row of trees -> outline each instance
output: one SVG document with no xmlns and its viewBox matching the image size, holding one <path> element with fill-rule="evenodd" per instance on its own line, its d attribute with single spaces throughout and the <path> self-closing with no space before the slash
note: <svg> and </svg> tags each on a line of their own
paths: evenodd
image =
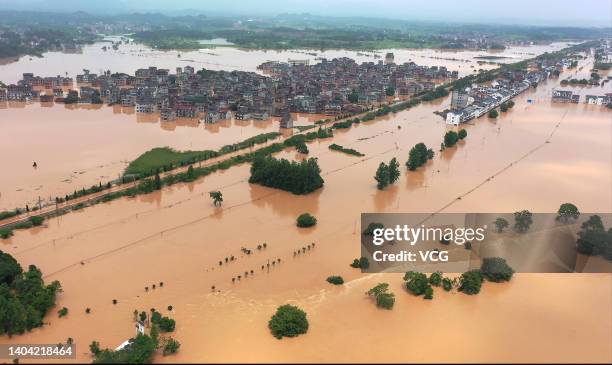
<svg viewBox="0 0 612 365">
<path fill-rule="evenodd" d="M 280 189 L 291 192 L 295 194 L 307 194 L 316 190 L 323 186 L 324 181 L 320 174 L 321 171 L 315 158 L 311 158 L 299 162 L 289 161 L 285 159 L 278 159 L 268 156 L 255 159 L 251 167 L 251 175 L 248 182 Z"/>
<path fill-rule="evenodd" d="M 365 155 L 364 154 L 354 149 L 348 148 L 346 148 L 340 145 L 333 143 L 335 144 L 332 144 L 328 147 L 329 149 L 341 152 L 355 156 L 361 157 Z"/>
<path fill-rule="evenodd" d="M 432 273 L 428 278 L 424 273 L 412 272 L 407 272 L 404 277 L 408 291 L 418 296 L 423 295 L 425 299 L 433 299 L 433 287 L 443 286 L 444 290 L 449 291 L 455 288 L 464 293 L 470 295 L 479 293 L 484 279 L 494 282 L 502 282 L 511 280 L 514 270 L 501 258 L 484 258 L 480 270 L 471 270 L 464 273 L 457 279 L 445 278 L 441 272 Z M 269 321 L 268 326 L 273 336 L 279 339 L 286 337 L 295 337 L 307 332 L 309 327 L 306 313 L 298 307 L 290 305 L 284 305 L 277 308 L 276 312 Z M 393 308 L 395 301 L 395 294 L 389 290 L 389 283 L 379 283 L 364 294 L 374 299 L 378 307 L 389 310 Z M 335 285 L 341 285 L 345 281 L 339 276 L 329 276 L 326 281 Z"/>
<path fill-rule="evenodd" d="M 612 226 L 606 231 L 602 220 L 599 215 L 591 215 L 589 219 L 583 222 L 580 229 L 576 243 L 576 248 L 579 253 L 587 255 L 600 255 L 612 261 Z M 576 221 L 580 215 L 579 209 L 573 203 L 562 203 L 557 212 L 556 220 L 562 223 L 571 223 Z M 524 233 L 529 229 L 533 222 L 532 213 L 526 210 L 514 212 L 515 221 L 514 230 L 520 233 Z M 509 226 L 509 221 L 502 217 L 498 217 L 494 223 L 499 234 Z"/>
<path fill-rule="evenodd" d="M 23 271 L 22 267 L 10 254 L 0 251 L 0 335 L 6 334 L 10 335 L 23 333 L 32 329 L 43 325 L 43 318 L 49 309 L 55 305 L 56 296 L 61 290 L 61 285 L 57 280 L 48 285 L 44 284 L 41 271 L 35 265 L 30 265 L 27 271 Z"/>
<path fill-rule="evenodd" d="M 514 106 L 515 104 L 513 100 L 510 100 L 505 102 L 500 105 L 500 111 L 502 112 L 506 112 Z"/>
<path fill-rule="evenodd" d="M 493 282 L 502 282 L 511 280 L 514 271 L 503 258 L 495 257 L 483 258 L 480 269 L 470 270 L 464 273 L 458 278 L 445 278 L 441 272 L 434 272 L 428 277 L 423 273 L 411 271 L 407 272 L 404 276 L 405 285 L 408 291 L 417 296 L 423 295 L 425 299 L 433 299 L 433 288 L 442 286 L 445 291 L 451 291 L 454 287 L 459 291 L 469 295 L 479 294 L 484 279 Z"/>
<path fill-rule="evenodd" d="M 524 233 L 529 229 L 533 222 L 532 213 L 527 210 L 523 210 L 514 213 L 515 222 L 514 226 L 514 230 L 520 233 Z M 498 217 L 494 222 L 497 232 L 500 233 L 509 226 L 509 221 L 502 217 Z"/>
<path fill-rule="evenodd" d="M 562 203 L 557 212 L 556 220 L 562 223 L 569 223 L 576 220 L 581 215 L 578 209 L 573 203 Z M 527 210 L 523 210 L 514 213 L 515 222 L 514 226 L 514 230 L 520 233 L 526 232 L 531 226 L 533 222 L 532 213 Z M 509 221 L 502 217 L 498 217 L 494 222 L 498 233 L 500 233 L 509 226 Z"/>
</svg>

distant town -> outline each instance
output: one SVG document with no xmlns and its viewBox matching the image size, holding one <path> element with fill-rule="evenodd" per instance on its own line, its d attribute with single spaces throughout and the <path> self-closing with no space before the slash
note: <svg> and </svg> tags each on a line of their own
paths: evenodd
<svg viewBox="0 0 612 365">
<path fill-rule="evenodd" d="M 74 79 L 68 76 L 44 77 L 25 72 L 17 83 L 0 87 L 0 100 L 26 102 L 37 100 L 43 103 L 86 104 L 105 104 L 133 108 L 137 114 L 159 113 L 160 119 L 165 121 L 180 118 L 197 119 L 208 124 L 233 118 L 237 120 L 279 118 L 281 128 L 293 128 L 291 113 L 321 114 L 337 120 L 361 113 L 380 105 L 433 92 L 439 85 L 453 83 L 450 108 L 440 113 L 449 125 L 458 125 L 489 113 L 496 113 L 496 107 L 506 108 L 509 100 L 550 77 L 558 77 L 563 70 L 577 68 L 577 59 L 585 56 L 573 54 L 562 57 L 536 57 L 517 67 L 505 67 L 485 82 L 457 83 L 459 73 L 442 66 L 420 66 L 413 62 L 395 64 L 394 53 L 388 52 L 384 59 L 359 64 L 348 57 L 330 59 L 323 58 L 312 66 L 308 60 L 290 59 L 286 62 L 271 61 L 260 64 L 257 68 L 260 72 L 196 70 L 193 66 L 177 67 L 174 72 L 153 66 L 137 69 L 133 75 L 108 71 L 98 75 L 86 69 Z M 560 85 L 602 85 L 610 81 L 610 76 L 603 79 L 596 68 L 609 69 L 612 58 L 612 51 L 608 42 L 601 42 L 595 53 L 594 67 L 589 80 L 563 79 Z M 551 96 L 553 102 L 580 103 L 580 95 L 570 90 L 554 89 Z M 612 93 L 585 96 L 586 104 L 612 106 Z"/>
</svg>

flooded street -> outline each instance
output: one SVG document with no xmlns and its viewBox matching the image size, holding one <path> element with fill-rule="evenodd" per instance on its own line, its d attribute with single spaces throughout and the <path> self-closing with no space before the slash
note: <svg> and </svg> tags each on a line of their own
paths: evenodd
<svg viewBox="0 0 612 365">
<path fill-rule="evenodd" d="M 479 296 L 435 290 L 433 302 L 407 294 L 399 274 L 364 275 L 348 266 L 359 254 L 360 213 L 367 212 L 510 212 L 525 209 L 535 212 L 555 212 L 564 201 L 576 204 L 582 212 L 610 212 L 612 208 L 612 111 L 602 106 L 579 104 L 552 104 L 549 96 L 560 80 L 551 79 L 515 98 L 516 106 L 495 120 L 483 117 L 464 125 L 469 136 L 457 146 L 438 153 L 447 125 L 433 112 L 448 107 L 450 98 L 420 105 L 412 109 L 335 132 L 333 139 L 309 142 L 310 157 L 318 157 L 325 187 L 304 197 L 248 183 L 249 165 L 241 165 L 186 184 L 173 185 L 155 193 L 104 203 L 46 221 L 46 227 L 20 231 L 0 244 L 1 249 L 16 257 L 22 265 L 36 264 L 49 280 L 59 280 L 63 287 L 56 306 L 70 308 L 70 315 L 60 319 L 52 309 L 45 319 L 49 325 L 22 336 L 0 339 L 4 343 L 58 343 L 71 336 L 77 345 L 77 361 L 91 361 L 88 346 L 93 339 L 112 349 L 134 334 L 133 311 L 155 308 L 166 314 L 168 305 L 174 306 L 170 316 L 178 321 L 174 336 L 183 344 L 176 356 L 155 358 L 159 362 L 381 362 L 528 362 L 610 362 L 612 358 L 612 276 L 608 274 L 517 274 L 509 284 L 485 283 Z M 177 125 L 170 133 L 158 123 L 136 122 L 134 115 L 118 113 L 106 106 L 98 110 L 67 110 L 58 106 L 48 109 L 30 105 L 23 109 L 1 109 L 0 155 L 14 157 L 6 163 L 15 176 L 1 176 L 0 186 L 51 184 L 71 171 L 87 170 L 91 177 L 115 176 L 132 157 L 160 144 L 182 149 L 214 148 L 277 128 L 275 123 L 222 126 L 215 132 L 200 126 Z M 307 312 L 311 327 L 306 335 L 279 341 L 270 335 L 266 324 L 279 304 L 297 304 Z M 384 191 L 377 190 L 373 176 L 379 163 L 397 157 L 403 170 L 398 182 Z M 407 172 L 404 166 L 410 148 L 420 141 L 437 151 L 434 159 L 415 172 Z M 393 311 L 380 310 L 364 293 L 379 282 L 388 282 L 397 299 Z M 305 211 L 318 217 L 315 228 L 296 228 L 294 219 Z M 31 150 L 37 153 L 40 167 L 35 173 L 50 174 L 38 183 L 29 170 L 33 157 L 20 155 Z M 354 157 L 327 149 L 331 142 L 360 151 L 365 157 Z M 222 207 L 214 207 L 207 193 L 219 189 L 225 198 Z M 331 275 L 341 275 L 347 284 L 335 288 L 324 280 Z M 295 258 L 293 252 L 315 241 L 316 247 Z M 237 261 L 219 266 L 217 262 L 234 254 Z M 297 152 L 288 149 L 277 156 L 297 158 Z M 254 249 L 254 255 L 243 255 L 241 247 Z M 146 292 L 144 288 L 161 282 L 165 285 Z M 265 241 L 268 248 L 259 251 L 254 248 Z M 267 263 L 280 258 L 281 262 L 266 269 Z M 11 65 L 0 67 L 3 76 Z M 129 64 L 129 72 L 140 65 Z M 232 277 L 244 276 L 233 284 Z M 143 66 L 151 60 L 143 57 Z"/>
</svg>

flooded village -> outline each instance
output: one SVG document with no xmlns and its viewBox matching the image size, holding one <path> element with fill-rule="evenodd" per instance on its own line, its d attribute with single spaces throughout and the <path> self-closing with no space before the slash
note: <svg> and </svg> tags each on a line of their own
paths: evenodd
<svg viewBox="0 0 612 365">
<path fill-rule="evenodd" d="M 195 71 L 193 66 L 177 67 L 174 74 L 154 66 L 136 70 L 134 75 L 107 71 L 102 75 L 92 74 L 88 69 L 75 77 L 78 85 L 88 84 L 73 90 L 74 80 L 69 77 L 42 77 L 26 72 L 21 80 L 0 90 L 0 101 L 14 101 L 27 102 L 38 99 L 41 103 L 88 104 L 119 104 L 124 107 L 134 107 L 136 113 L 148 114 L 159 112 L 162 120 L 174 120 L 178 118 L 198 118 L 210 124 L 233 117 L 238 120 L 250 119 L 264 120 L 271 116 L 281 117 L 281 127 L 292 127 L 289 112 L 323 114 L 334 117 L 357 114 L 396 95 L 407 96 L 432 91 L 436 85 L 433 80 L 457 79 L 458 71 L 449 71 L 444 67 L 421 67 L 412 62 L 398 65 L 393 62 L 393 53 L 388 53 L 385 61 L 357 64 L 354 60 L 347 58 L 329 60 L 323 59 L 317 64 L 309 66 L 307 61 L 290 60 L 290 63 L 268 62 L 257 67 L 272 77 L 262 76 L 256 73 L 201 70 Z"/>
<path fill-rule="evenodd" d="M 0 240 L 0 250 L 13 256 L 24 268 L 33 263 L 42 271 L 45 282 L 60 281 L 62 289 L 55 307 L 44 318 L 45 325 L 20 335 L 0 337 L 0 344 L 61 343 L 71 338 L 77 346 L 73 362 L 92 362 L 91 343 L 97 340 L 103 348 L 117 348 L 135 334 L 136 313 L 155 309 L 177 321 L 173 335 L 182 345 L 173 356 L 155 355 L 156 362 L 609 362 L 612 357 L 612 276 L 608 273 L 552 274 L 516 273 L 509 283 L 484 282 L 482 293 L 474 296 L 437 289 L 432 302 L 407 293 L 401 274 L 365 274 L 349 265 L 360 253 L 360 214 L 371 212 L 457 213 L 474 212 L 556 212 L 562 202 L 572 202 L 583 212 L 609 212 L 612 205 L 612 114 L 609 70 L 597 69 L 596 64 L 612 54 L 609 41 L 602 41 L 591 47 L 544 58 L 535 57 L 577 44 L 523 47 L 525 67 L 515 69 L 486 64 L 480 72 L 467 67 L 478 64 L 478 52 L 438 54 L 435 50 L 385 50 L 377 60 L 345 51 L 328 51 L 329 58 L 288 51 L 254 56 L 242 68 L 212 67 L 192 61 L 198 54 L 149 51 L 136 63 L 99 65 L 97 53 L 139 49 L 144 45 L 120 45 L 117 50 L 100 51 L 101 43 L 88 46 L 82 55 L 46 54 L 44 59 L 65 58 L 65 68 L 23 58 L 0 67 L 0 153 L 8 174 L 0 175 L 0 212 L 26 206 L 50 210 L 72 203 L 60 199 L 77 190 L 110 183 L 109 193 L 121 190 L 126 167 L 152 148 L 168 146 L 178 151 L 216 151 L 271 132 L 272 139 L 211 158 L 176 167 L 176 171 L 199 169 L 318 130 L 331 134 L 306 141 L 307 154 L 287 145 L 270 155 L 296 162 L 316 158 L 325 185 L 309 194 L 301 195 L 249 182 L 251 163 L 238 163 L 187 182 L 168 184 L 145 194 L 126 195 L 48 216 L 40 226 L 13 230 L 11 236 Z M 279 341 L 269 334 L 268 321 L 279 305 L 296 304 L 308 314 L 308 333 Z M 396 157 L 401 171 L 397 183 L 379 191 L 373 177 L 380 163 Z M 364 293 L 384 280 L 396 294 L 393 311 L 377 308 Z M 413 172 L 405 167 L 411 147 L 420 142 L 434 148 L 435 156 Z M 452 148 L 439 148 L 447 131 L 467 130 L 467 137 Z M 296 218 L 305 212 L 316 216 L 316 226 L 296 228 Z M 222 64 L 241 63 L 232 47 L 211 50 L 226 55 Z M 591 78 L 598 74 L 598 85 L 571 85 L 563 80 Z M 329 148 L 333 143 L 360 152 L 352 156 Z M 345 279 L 338 287 L 325 281 L 332 274 Z M 222 204 L 211 201 L 211 192 L 222 192 Z M 582 95 L 578 102 L 557 102 L 573 95 Z M 67 316 L 58 318 L 57 308 L 69 308 Z M 174 172 L 160 170 L 162 181 Z M 466 57 L 468 62 L 444 60 Z"/>
</svg>

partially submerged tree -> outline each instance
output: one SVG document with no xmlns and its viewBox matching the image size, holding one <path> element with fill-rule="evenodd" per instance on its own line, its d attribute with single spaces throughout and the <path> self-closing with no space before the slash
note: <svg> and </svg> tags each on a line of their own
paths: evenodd
<svg viewBox="0 0 612 365">
<path fill-rule="evenodd" d="M 163 356 L 165 356 L 176 353 L 180 347 L 181 344 L 178 341 L 171 337 L 166 338 L 162 341 L 164 342 L 162 347 L 163 349 Z"/>
<path fill-rule="evenodd" d="M 383 162 L 381 162 L 378 168 L 374 177 L 377 182 L 377 189 L 381 190 L 394 183 L 399 179 L 400 173 L 399 168 L 399 164 L 396 158 L 392 158 L 388 165 Z"/>
<path fill-rule="evenodd" d="M 429 281 L 427 277 L 424 273 L 409 271 L 404 276 L 404 280 L 406 283 L 406 288 L 412 293 L 417 296 L 425 294 L 427 288 L 431 286 Z"/>
<path fill-rule="evenodd" d="M 320 174 L 321 171 L 315 158 L 306 159 L 300 162 L 291 161 L 284 159 L 276 159 L 270 156 L 255 158 L 251 166 L 251 175 L 249 179 L 249 183 L 254 183 L 291 192 L 294 194 L 307 194 L 323 187 L 324 181 Z"/>
<path fill-rule="evenodd" d="M 213 200 L 213 204 L 216 206 L 221 205 L 223 201 L 223 197 L 221 192 L 219 191 L 213 191 L 209 192 L 209 194 L 210 198 Z"/>
<path fill-rule="evenodd" d="M 580 232 L 578 233 L 577 248 L 577 252 L 587 255 L 602 255 L 609 259 L 612 257 L 612 228 L 606 232 L 601 218 L 599 215 L 593 215 L 586 221 L 582 223 Z"/>
<path fill-rule="evenodd" d="M 392 309 L 394 304 L 395 299 L 394 294 L 388 291 L 389 283 L 380 283 L 369 290 L 366 294 L 375 298 L 377 306 L 386 309 Z"/>
<path fill-rule="evenodd" d="M 283 305 L 278 307 L 276 312 L 269 321 L 268 326 L 275 338 L 280 339 L 284 337 L 295 337 L 307 332 L 309 325 L 306 313 L 298 307 L 291 305 Z"/>
<path fill-rule="evenodd" d="M 413 171 L 427 162 L 427 160 L 432 159 L 434 155 L 433 149 L 428 149 L 424 143 L 417 143 L 409 152 L 409 156 L 408 161 L 405 163 L 409 170 Z"/>
<path fill-rule="evenodd" d="M 429 282 L 432 286 L 436 286 L 437 287 L 441 285 L 442 281 L 442 273 L 438 271 L 437 272 L 431 273 L 429 277 Z"/>
<path fill-rule="evenodd" d="M 512 277 L 514 271 L 507 263 L 505 259 L 498 257 L 491 257 L 489 258 L 483 258 L 480 271 L 485 278 L 490 281 L 495 282 L 509 281 Z"/>
<path fill-rule="evenodd" d="M 478 294 L 481 288 L 482 283 L 483 279 L 482 273 L 478 270 L 472 270 L 467 272 L 463 273 L 459 279 L 459 288 L 458 290 L 466 294 L 471 295 Z"/>
<path fill-rule="evenodd" d="M 90 350 L 97 351 L 94 355 L 94 359 L 93 363 L 107 364 L 112 363 L 122 363 L 139 364 L 151 363 L 156 350 L 158 347 L 158 341 L 153 337 L 138 333 L 130 344 L 119 350 L 112 350 L 108 349 L 100 350 L 99 345 L 95 340 L 90 347 Z M 94 346 L 94 342 L 97 344 Z"/>
<path fill-rule="evenodd" d="M 457 132 L 450 130 L 444 135 L 444 144 L 446 148 L 455 146 L 457 142 L 459 139 Z"/>
<path fill-rule="evenodd" d="M 160 190 L 162 187 L 162 181 L 160 176 L 159 173 L 156 173 L 154 179 L 154 189 L 156 190 Z"/>
<path fill-rule="evenodd" d="M 442 286 L 445 291 L 451 291 L 453 287 L 453 281 L 449 278 L 443 278 L 442 281 Z"/>
<path fill-rule="evenodd" d="M 369 268 L 369 261 L 366 257 L 362 257 L 358 259 L 354 259 L 350 266 L 354 268 L 359 268 L 363 270 L 365 270 Z"/>
<path fill-rule="evenodd" d="M 343 278 L 340 276 L 330 276 L 325 280 L 328 282 L 334 285 L 342 285 L 344 282 Z"/>
<path fill-rule="evenodd" d="M 389 169 L 387 165 L 383 162 L 381 162 L 378 168 L 374 177 L 377 182 L 377 187 L 379 190 L 383 190 L 385 188 L 389 185 Z"/>
<path fill-rule="evenodd" d="M 388 166 L 389 168 L 389 184 L 394 184 L 399 178 L 400 174 L 399 167 L 399 162 L 398 164 L 396 157 L 392 158 Z"/>
<path fill-rule="evenodd" d="M 384 227 L 385 226 L 381 223 L 373 222 L 369 224 L 363 232 L 363 235 L 370 236 L 372 236 L 374 232 L 375 229 L 383 229 Z"/>
<path fill-rule="evenodd" d="M 504 218 L 500 217 L 498 217 L 495 221 L 494 223 L 496 227 L 498 233 L 500 233 L 506 228 L 509 226 L 509 222 Z"/>
<path fill-rule="evenodd" d="M 296 225 L 303 228 L 310 227 L 316 225 L 317 221 L 316 217 L 308 213 L 302 213 L 296 220 Z"/>
<path fill-rule="evenodd" d="M 570 203 L 564 203 L 560 205 L 558 210 L 556 220 L 566 223 L 575 220 L 579 217 L 580 213 L 578 209 L 574 204 Z"/>
<path fill-rule="evenodd" d="M 527 210 L 521 210 L 523 211 L 515 212 L 514 215 L 515 219 L 515 223 L 514 227 L 516 231 L 523 233 L 527 231 L 530 227 L 533 222 L 532 217 L 532 213 Z"/>
</svg>

